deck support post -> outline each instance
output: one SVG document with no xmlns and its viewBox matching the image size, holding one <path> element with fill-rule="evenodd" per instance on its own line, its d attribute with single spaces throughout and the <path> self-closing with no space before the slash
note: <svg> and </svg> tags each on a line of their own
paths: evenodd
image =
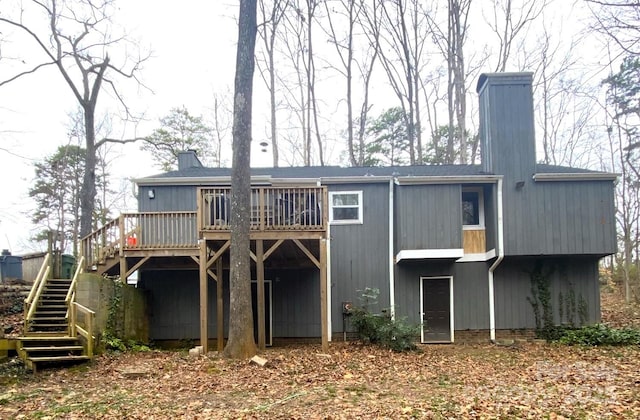
<svg viewBox="0 0 640 420">
<path fill-rule="evenodd" d="M 224 323 L 223 300 L 223 261 L 221 255 L 217 260 L 216 270 L 217 278 L 217 295 L 216 293 L 217 301 L 217 349 L 219 353 L 222 353 L 224 349 Z"/>
<path fill-rule="evenodd" d="M 327 239 L 320 239 L 320 262 L 319 266 L 320 274 L 320 288 L 321 324 L 322 348 L 323 352 L 328 352 L 329 348 L 328 331 L 328 318 L 327 295 Z"/>
<path fill-rule="evenodd" d="M 207 243 L 206 239 L 200 239 L 199 260 L 199 280 L 200 288 L 199 292 L 200 298 L 200 344 L 203 350 L 203 354 L 208 353 L 208 287 L 207 280 L 208 282 L 207 263 Z"/>
<path fill-rule="evenodd" d="M 259 239 L 256 242 L 256 263 L 257 285 L 257 304 L 258 342 L 258 348 L 263 351 L 266 347 L 265 316 L 265 312 L 264 275 L 264 245 L 263 240 Z"/>
</svg>

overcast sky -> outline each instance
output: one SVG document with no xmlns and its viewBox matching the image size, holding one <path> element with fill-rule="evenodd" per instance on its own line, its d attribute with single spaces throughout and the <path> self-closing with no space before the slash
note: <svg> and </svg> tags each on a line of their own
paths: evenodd
<svg viewBox="0 0 640 420">
<path fill-rule="evenodd" d="M 128 125 L 123 133 L 121 127 L 116 127 L 111 135 L 117 137 L 147 134 L 158 126 L 158 119 L 167 114 L 170 108 L 184 105 L 195 115 L 209 113 L 213 107 L 213 97 L 216 92 L 228 91 L 233 83 L 237 28 L 235 21 L 236 6 L 229 6 L 227 1 L 210 1 L 183 0 L 179 2 L 138 0 L 119 2 L 121 8 L 117 20 L 136 38 L 153 53 L 153 58 L 144 66 L 143 81 L 153 92 L 130 90 L 126 92 L 129 103 L 136 112 L 144 112 L 147 121 L 134 126 Z M 28 197 L 28 190 L 34 178 L 33 164 L 54 152 L 57 147 L 67 143 L 68 114 L 76 109 L 77 105 L 68 87 L 54 69 L 46 69 L 0 88 L 0 176 L 3 194 L 0 203 L 0 249 L 9 249 L 15 254 L 40 250 L 37 245 L 28 243 L 28 238 L 36 231 L 27 214 L 33 209 L 33 202 Z M 114 146 L 111 156 L 115 161 L 112 168 L 114 187 L 131 189 L 127 179 L 151 175 L 160 172 L 147 155 L 139 151 L 139 145 Z M 19 50 L 26 54 L 34 51 L 28 43 L 15 39 L 8 39 L 12 45 L 4 45 L 3 54 Z M 265 159 L 255 144 L 255 162 Z M 34 63 L 41 55 L 31 54 L 27 61 Z M 131 198 L 128 202 L 129 210 L 135 210 L 136 202 Z M 0 75 L 9 74 L 5 66 Z"/>
</svg>

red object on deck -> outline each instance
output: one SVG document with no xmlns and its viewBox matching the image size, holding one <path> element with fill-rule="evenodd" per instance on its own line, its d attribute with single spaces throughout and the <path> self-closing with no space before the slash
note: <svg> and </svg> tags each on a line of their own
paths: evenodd
<svg viewBox="0 0 640 420">
<path fill-rule="evenodd" d="M 137 238 L 134 236 L 128 236 L 127 239 L 127 246 L 132 247 L 136 246 L 137 244 Z"/>
</svg>

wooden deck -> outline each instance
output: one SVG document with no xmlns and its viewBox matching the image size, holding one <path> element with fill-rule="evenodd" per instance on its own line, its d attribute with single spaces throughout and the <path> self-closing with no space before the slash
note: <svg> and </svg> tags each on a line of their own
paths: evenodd
<svg viewBox="0 0 640 420">
<path fill-rule="evenodd" d="M 196 211 L 172 211 L 152 213 L 124 213 L 82 239 L 82 248 L 86 270 L 101 274 L 118 275 L 123 282 L 138 269 L 166 264 L 196 264 L 200 274 L 200 341 L 207 351 L 207 315 L 208 277 L 217 282 L 219 329 L 223 326 L 222 298 L 222 282 L 218 281 L 228 263 L 231 232 L 231 189 L 227 187 L 202 187 L 197 189 Z M 252 187 L 250 224 L 251 249 L 247 250 L 255 264 L 258 284 L 258 309 L 258 345 L 262 350 L 265 346 L 264 322 L 260 318 L 264 311 L 264 276 L 265 262 L 280 266 L 302 261 L 319 269 L 321 290 L 322 345 L 328 350 L 327 263 L 328 196 L 326 187 L 265 187 Z M 219 347 L 224 343 L 223 331 L 218 329 L 217 340 Z"/>
</svg>

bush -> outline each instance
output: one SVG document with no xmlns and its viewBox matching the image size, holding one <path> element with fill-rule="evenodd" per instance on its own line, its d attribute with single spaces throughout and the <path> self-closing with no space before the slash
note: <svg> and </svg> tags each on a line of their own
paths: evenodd
<svg viewBox="0 0 640 420">
<path fill-rule="evenodd" d="M 420 331 L 418 326 L 413 326 L 407 323 L 405 318 L 393 320 L 387 311 L 380 313 L 371 313 L 369 307 L 375 303 L 380 290 L 368 288 L 362 294 L 363 306 L 355 309 L 351 312 L 352 323 L 356 329 L 359 337 L 362 341 L 379 345 L 386 347 L 398 352 L 413 350 L 417 348 L 414 341 Z"/>
<path fill-rule="evenodd" d="M 615 329 L 603 324 L 598 324 L 591 326 L 587 326 L 577 329 L 567 329 L 557 342 L 568 345 L 583 345 L 590 346 L 609 345 L 613 346 L 636 345 L 640 345 L 640 331 L 629 328 Z"/>
</svg>

